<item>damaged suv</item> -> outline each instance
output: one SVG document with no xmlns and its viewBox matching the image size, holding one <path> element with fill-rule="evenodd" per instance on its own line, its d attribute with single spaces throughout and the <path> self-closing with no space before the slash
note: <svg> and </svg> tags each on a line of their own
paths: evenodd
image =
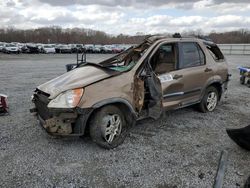
<svg viewBox="0 0 250 188">
<path fill-rule="evenodd" d="M 109 149 L 116 147 L 123 142 L 131 126 L 135 124 L 136 120 L 149 117 L 156 119 L 160 117 L 163 110 L 171 110 L 197 104 L 201 112 L 210 112 L 215 109 L 223 93 L 227 88 L 229 77 L 227 64 L 223 55 L 215 43 L 195 38 L 167 38 L 164 36 L 151 36 L 146 39 L 139 45 L 132 47 L 121 53 L 109 59 L 103 61 L 98 64 L 87 62 L 78 65 L 72 70 L 52 80 L 37 87 L 32 98 L 35 108 L 31 109 L 37 116 L 40 123 L 46 130 L 49 134 L 57 135 L 81 136 L 88 133 L 94 142 L 100 146 Z"/>
</svg>

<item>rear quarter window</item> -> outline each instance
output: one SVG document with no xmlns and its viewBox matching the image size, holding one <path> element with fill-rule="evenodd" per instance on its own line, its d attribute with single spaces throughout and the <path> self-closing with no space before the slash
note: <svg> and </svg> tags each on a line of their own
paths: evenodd
<svg viewBox="0 0 250 188">
<path fill-rule="evenodd" d="M 204 42 L 205 45 L 207 49 L 211 55 L 214 59 L 216 61 L 224 61 L 225 57 L 224 59 L 224 56 L 219 48 L 216 44 L 212 43 Z"/>
</svg>

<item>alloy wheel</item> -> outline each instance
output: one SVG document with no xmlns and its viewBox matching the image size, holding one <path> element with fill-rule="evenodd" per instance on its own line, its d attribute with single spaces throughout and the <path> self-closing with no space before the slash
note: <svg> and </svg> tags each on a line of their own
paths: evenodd
<svg viewBox="0 0 250 188">
<path fill-rule="evenodd" d="M 208 95 L 207 100 L 207 104 L 206 102 L 208 111 L 213 111 L 215 108 L 217 104 L 218 100 L 217 94 L 214 92 L 210 92 Z"/>
</svg>

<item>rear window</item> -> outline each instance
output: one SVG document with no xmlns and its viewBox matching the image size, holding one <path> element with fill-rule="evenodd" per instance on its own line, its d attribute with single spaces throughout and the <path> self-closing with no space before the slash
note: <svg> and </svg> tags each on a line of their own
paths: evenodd
<svg viewBox="0 0 250 188">
<path fill-rule="evenodd" d="M 224 56 L 217 45 L 213 43 L 204 42 L 204 43 L 206 46 L 208 50 L 214 59 L 214 60 L 219 61 L 220 61 L 224 60 Z"/>
</svg>

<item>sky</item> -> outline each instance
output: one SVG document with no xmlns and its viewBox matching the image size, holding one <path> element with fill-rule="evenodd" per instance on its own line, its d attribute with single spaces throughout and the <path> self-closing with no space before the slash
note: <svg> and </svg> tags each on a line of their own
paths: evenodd
<svg viewBox="0 0 250 188">
<path fill-rule="evenodd" d="M 250 29 L 250 0 L 192 0 L 188 1 L 182 0 L 66 0 L 0 0 L 0 28 L 13 27 L 19 29 L 26 29 L 51 26 L 60 26 L 63 28 L 72 28 L 77 27 L 98 30 L 116 35 L 121 33 L 124 34 L 133 35 L 139 32 L 146 34 L 185 32 L 193 30 L 196 31 L 202 30 L 205 34 L 213 31 L 220 32 L 243 29 Z"/>
</svg>

